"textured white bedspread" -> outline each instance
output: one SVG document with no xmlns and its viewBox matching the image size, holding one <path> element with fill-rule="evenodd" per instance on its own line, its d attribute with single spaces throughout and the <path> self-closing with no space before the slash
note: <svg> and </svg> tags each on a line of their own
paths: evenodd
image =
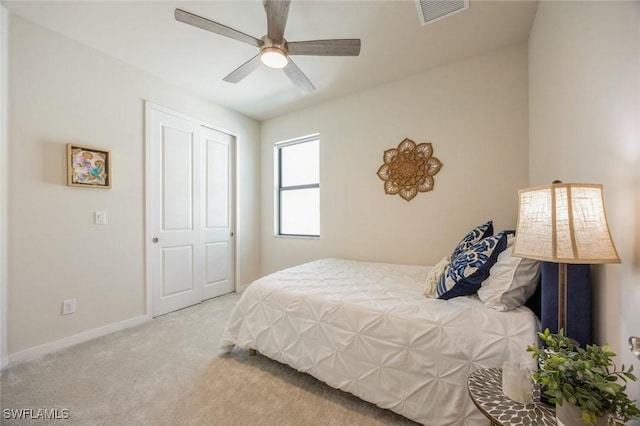
<svg viewBox="0 0 640 426">
<path fill-rule="evenodd" d="M 232 314 L 220 344 L 228 352 L 235 346 L 257 349 L 260 353 L 311 375 L 333 387 L 349 392 L 365 400 L 427 425 L 485 425 L 488 421 L 474 406 L 468 395 L 466 384 L 469 374 L 479 368 L 500 367 L 505 360 L 519 360 L 526 356 L 525 347 L 536 341 L 537 319 L 529 309 L 523 307 L 510 312 L 497 312 L 487 307 L 475 296 L 455 298 L 448 301 L 424 298 L 423 294 L 426 276 L 431 267 L 372 263 L 335 259 L 323 259 L 278 272 L 257 280 L 245 290 Z"/>
</svg>

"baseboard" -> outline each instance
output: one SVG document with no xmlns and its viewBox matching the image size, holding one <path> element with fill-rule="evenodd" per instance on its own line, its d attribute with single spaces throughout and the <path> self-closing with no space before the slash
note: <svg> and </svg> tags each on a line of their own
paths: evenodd
<svg viewBox="0 0 640 426">
<path fill-rule="evenodd" d="M 47 354 L 62 350 L 75 345 L 81 343 L 121 330 L 137 326 L 149 321 L 151 319 L 145 314 L 126 320 L 101 327 L 67 337 L 48 343 L 30 348 L 11 354 L 2 359 L 3 368 L 7 366 L 13 366 L 39 357 Z M 6 364 L 4 358 L 8 358 Z"/>
</svg>

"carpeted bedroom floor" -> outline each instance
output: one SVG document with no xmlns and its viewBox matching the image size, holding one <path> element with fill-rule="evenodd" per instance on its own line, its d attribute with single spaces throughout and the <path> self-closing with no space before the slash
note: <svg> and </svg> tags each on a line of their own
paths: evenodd
<svg viewBox="0 0 640 426">
<path fill-rule="evenodd" d="M 220 355 L 217 346 L 230 312 L 240 296 L 236 294 L 230 294 L 158 318 L 144 325 L 105 336 L 2 371 L 0 394 L 2 424 L 131 425 L 414 425 L 408 419 L 360 400 L 352 395 L 332 388 L 310 376 L 262 356 L 249 357 L 244 350 L 236 349 L 229 355 Z M 69 420 L 6 420 L 6 409 L 68 409 Z"/>
</svg>

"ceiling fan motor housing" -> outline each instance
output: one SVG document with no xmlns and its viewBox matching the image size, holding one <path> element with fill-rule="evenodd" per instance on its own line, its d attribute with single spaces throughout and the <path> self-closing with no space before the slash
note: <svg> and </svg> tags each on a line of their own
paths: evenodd
<svg viewBox="0 0 640 426">
<path fill-rule="evenodd" d="M 279 51 L 283 56 L 288 56 L 287 44 L 286 40 L 278 41 L 271 39 L 266 35 L 261 38 L 261 42 L 260 52 L 263 53 L 266 49 L 270 49 L 267 51 Z"/>
</svg>

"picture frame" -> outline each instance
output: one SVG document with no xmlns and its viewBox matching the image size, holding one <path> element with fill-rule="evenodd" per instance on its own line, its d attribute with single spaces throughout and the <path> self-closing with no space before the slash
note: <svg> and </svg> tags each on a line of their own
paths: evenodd
<svg viewBox="0 0 640 426">
<path fill-rule="evenodd" d="M 112 180 L 111 175 L 111 151 L 91 146 L 67 143 L 67 186 L 110 189 Z"/>
</svg>

